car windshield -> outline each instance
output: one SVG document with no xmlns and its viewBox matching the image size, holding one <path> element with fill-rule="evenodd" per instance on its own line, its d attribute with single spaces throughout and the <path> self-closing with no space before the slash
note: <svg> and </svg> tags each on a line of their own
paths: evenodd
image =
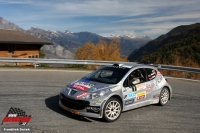
<svg viewBox="0 0 200 133">
<path fill-rule="evenodd" d="M 111 84 L 117 84 L 124 76 L 130 69 L 130 68 L 121 67 L 117 66 L 107 66 L 105 67 L 104 67 L 95 71 L 90 74 L 86 76 L 87 79 L 93 81 L 104 83 Z"/>
</svg>

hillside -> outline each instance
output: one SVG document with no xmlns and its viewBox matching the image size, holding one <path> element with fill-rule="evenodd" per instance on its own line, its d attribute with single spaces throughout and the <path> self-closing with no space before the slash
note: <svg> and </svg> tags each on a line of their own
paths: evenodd
<svg viewBox="0 0 200 133">
<path fill-rule="evenodd" d="M 200 59 L 198 55 L 199 39 L 199 35 L 200 23 L 196 23 L 191 25 L 179 26 L 173 29 L 168 33 L 159 37 L 156 39 L 151 41 L 139 49 L 136 50 L 131 53 L 128 57 L 129 61 L 143 61 L 151 63 L 159 62 L 160 63 L 169 64 L 173 63 L 173 59 L 171 59 L 174 55 L 175 53 L 180 56 L 180 60 L 181 59 L 191 58 L 194 62 L 195 60 L 196 62 L 198 57 Z M 189 54 L 192 53 L 189 57 L 188 53 Z"/>
<path fill-rule="evenodd" d="M 193 67 L 198 67 L 200 64 L 200 24 L 196 24 L 192 25 L 186 26 L 181 26 L 176 28 L 167 34 L 169 37 L 165 39 L 168 40 L 172 39 L 172 41 L 169 41 L 164 45 L 156 50 L 156 51 L 149 54 L 141 57 L 142 58 L 137 59 L 137 61 L 151 63 L 155 63 L 175 65 Z"/>
</svg>

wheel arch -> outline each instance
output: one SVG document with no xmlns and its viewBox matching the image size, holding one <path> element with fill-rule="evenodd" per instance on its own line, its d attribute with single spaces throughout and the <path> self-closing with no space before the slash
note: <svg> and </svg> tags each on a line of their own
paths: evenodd
<svg viewBox="0 0 200 133">
<path fill-rule="evenodd" d="M 109 99 L 111 98 L 115 98 L 119 100 L 120 100 L 122 108 L 123 110 L 123 102 L 122 98 L 118 95 L 112 95 Z"/>
<path fill-rule="evenodd" d="M 164 86 L 163 88 L 167 88 L 169 91 L 169 100 L 171 100 L 171 90 L 168 86 Z"/>
</svg>

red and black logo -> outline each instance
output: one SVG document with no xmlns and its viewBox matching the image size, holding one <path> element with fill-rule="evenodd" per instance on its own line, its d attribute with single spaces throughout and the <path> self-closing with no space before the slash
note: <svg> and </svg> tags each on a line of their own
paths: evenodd
<svg viewBox="0 0 200 133">
<path fill-rule="evenodd" d="M 26 112 L 22 110 L 19 108 L 15 108 L 11 107 L 8 112 L 7 114 L 2 121 L 1 125 L 6 122 L 12 122 L 10 123 L 19 122 L 19 125 L 23 126 L 27 125 L 28 121 L 29 123 L 32 117 L 30 116 L 32 115 L 26 115 Z"/>
</svg>

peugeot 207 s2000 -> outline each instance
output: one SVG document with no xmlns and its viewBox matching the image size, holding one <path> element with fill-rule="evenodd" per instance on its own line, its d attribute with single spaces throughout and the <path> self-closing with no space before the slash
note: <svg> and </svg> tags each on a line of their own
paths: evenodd
<svg viewBox="0 0 200 133">
<path fill-rule="evenodd" d="M 121 112 L 144 106 L 151 104 L 156 104 L 165 105 L 171 99 L 172 95 L 172 89 L 171 87 L 161 73 L 155 67 L 147 65 L 137 64 L 130 65 L 120 64 L 116 64 L 112 65 L 104 66 L 101 68 L 96 70 L 84 77 L 78 80 L 67 85 L 60 93 L 59 100 L 59 104 L 62 108 L 75 114 L 89 117 L 100 118 L 104 118 L 107 122 L 112 122 L 116 120 L 121 116 Z"/>
</svg>

